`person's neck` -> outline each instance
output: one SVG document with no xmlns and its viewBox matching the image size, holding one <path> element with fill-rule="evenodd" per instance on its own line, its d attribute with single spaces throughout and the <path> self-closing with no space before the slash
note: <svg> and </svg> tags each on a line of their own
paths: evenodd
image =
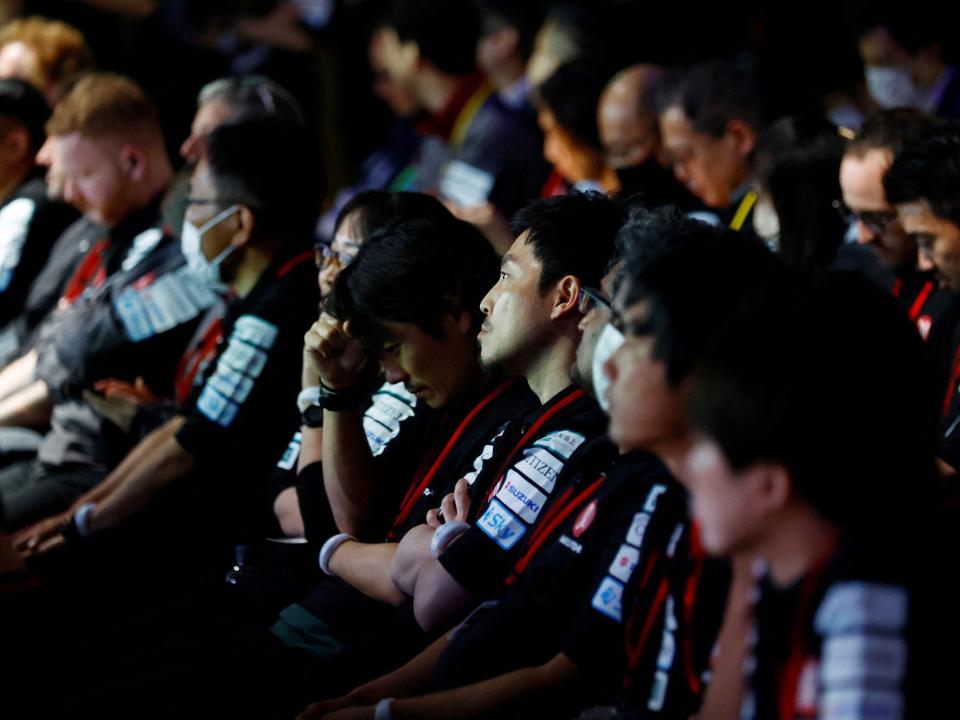
<svg viewBox="0 0 960 720">
<path fill-rule="evenodd" d="M 693 437 L 690 433 L 684 433 L 657 443 L 656 447 L 646 448 L 659 458 L 667 468 L 672 476 L 682 482 L 684 474 L 683 469 L 688 450 L 690 449 Z"/>
<path fill-rule="evenodd" d="M 458 84 L 458 78 L 435 70 L 424 70 L 419 82 L 417 95 L 425 109 L 432 113 L 439 113 L 444 110 L 454 95 Z"/>
<path fill-rule="evenodd" d="M 836 526 L 805 505 L 793 505 L 771 524 L 771 532 L 758 553 L 766 562 L 772 579 L 777 586 L 786 587 L 796 582 L 810 571 L 818 561 L 835 552 L 840 535 Z"/>
<path fill-rule="evenodd" d="M 561 336 L 543 350 L 531 364 L 528 370 L 524 375 L 530 388 L 538 397 L 542 405 L 546 403 L 557 394 L 572 384 L 570 371 L 576 360 L 576 343 L 571 342 L 570 338 Z"/>
<path fill-rule="evenodd" d="M 230 286 L 237 296 L 242 298 L 249 294 L 264 272 L 273 261 L 280 249 L 273 245 L 253 245 L 246 248 L 240 265 L 236 267 L 232 278 L 230 282 Z"/>
</svg>

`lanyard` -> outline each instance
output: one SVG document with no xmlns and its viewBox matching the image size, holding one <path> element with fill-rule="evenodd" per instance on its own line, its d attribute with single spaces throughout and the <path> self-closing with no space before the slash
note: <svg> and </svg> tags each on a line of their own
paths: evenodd
<svg viewBox="0 0 960 720">
<path fill-rule="evenodd" d="M 450 454 L 462 435 L 480 412 L 519 380 L 516 378 L 511 378 L 501 383 L 481 400 L 461 422 L 431 466 L 419 479 L 413 483 L 404 498 L 399 512 L 388 535 L 391 539 L 395 538 L 398 528 L 406 521 L 413 509 L 417 500 L 433 480 L 440 467 Z"/>
<path fill-rule="evenodd" d="M 828 556 L 821 559 L 804 579 L 801 588 L 800 597 L 792 631 L 790 652 L 778 686 L 784 689 L 779 698 L 778 712 L 780 720 L 794 720 L 800 680 L 806 654 L 804 644 L 809 617 L 812 615 L 814 595 L 828 558 Z"/>
<path fill-rule="evenodd" d="M 583 389 L 577 388 L 566 397 L 557 403 L 537 419 L 512 450 L 505 461 L 500 467 L 494 477 L 494 481 L 484 503 L 488 504 L 499 489 L 500 481 L 508 469 L 514 462 L 517 456 L 533 438 L 536 439 L 536 434 L 543 426 L 563 409 L 586 394 Z M 471 516 L 474 520 L 478 514 L 471 512 Z"/>
<path fill-rule="evenodd" d="M 934 289 L 934 283 L 931 281 L 926 281 L 911 306 L 909 313 L 910 320 L 914 322 L 918 319 L 925 303 Z M 892 294 L 894 298 L 899 299 L 903 285 L 902 279 L 897 278 L 892 289 Z"/>
<path fill-rule="evenodd" d="M 455 147 L 460 146 L 466 137 L 469 128 L 478 112 L 493 92 L 493 87 L 488 81 L 484 81 L 471 96 L 455 120 L 450 137 L 450 146 Z"/>
<path fill-rule="evenodd" d="M 741 230 L 750 212 L 758 199 L 757 195 L 752 191 L 748 191 L 744 196 L 739 205 L 729 225 L 730 228 L 736 231 Z"/>
<path fill-rule="evenodd" d="M 207 362 L 215 353 L 223 334 L 223 327 L 222 318 L 218 315 L 208 321 L 198 340 L 183 356 L 177 369 L 175 384 L 175 395 L 179 404 L 183 405 L 189 396 L 198 374 Z"/>
<path fill-rule="evenodd" d="M 97 288 L 106 280 L 105 257 L 111 246 L 109 238 L 102 238 L 96 242 L 77 267 L 66 286 L 62 299 L 67 305 L 71 305 L 89 288 Z"/>
<path fill-rule="evenodd" d="M 693 639 L 696 601 L 696 597 L 705 564 L 705 554 L 700 542 L 698 525 L 691 521 L 690 538 L 690 554 L 693 560 L 693 566 L 688 577 L 684 594 L 684 608 L 686 616 L 686 629 L 684 641 L 686 647 L 685 660 L 685 669 L 690 690 L 695 694 L 699 694 L 701 687 L 700 679 L 694 665 Z"/>
<path fill-rule="evenodd" d="M 551 508 L 538 525 L 537 531 L 533 535 L 528 543 L 526 551 L 515 564 L 512 574 L 506 580 L 506 586 L 512 586 L 519 578 L 542 545 L 552 534 L 557 527 L 562 523 L 596 491 L 605 479 L 607 475 L 602 475 L 597 479 L 569 503 L 565 502 L 573 492 L 573 488 L 568 488 Z"/>
</svg>

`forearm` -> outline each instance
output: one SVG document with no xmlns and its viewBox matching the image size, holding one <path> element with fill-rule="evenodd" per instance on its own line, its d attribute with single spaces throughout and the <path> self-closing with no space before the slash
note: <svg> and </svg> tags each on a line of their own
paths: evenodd
<svg viewBox="0 0 960 720">
<path fill-rule="evenodd" d="M 98 501 L 88 520 L 88 528 L 94 532 L 110 528 L 120 523 L 150 503 L 158 491 L 190 472 L 194 467 L 193 459 L 175 439 L 176 432 L 185 420 L 178 416 L 156 431 L 157 437 L 147 436 L 152 441 L 148 447 L 134 449 L 135 456 L 127 458 L 108 479 L 110 486 Z"/>
<path fill-rule="evenodd" d="M 436 530 L 425 524 L 414 527 L 403 536 L 397 548 L 390 570 L 390 574 L 393 582 L 400 590 L 408 595 L 414 595 L 418 576 L 423 565 L 433 559 L 431 548 L 431 542 Z"/>
<path fill-rule="evenodd" d="M 556 706 L 558 702 L 557 693 L 566 694 L 570 689 L 578 674 L 577 667 L 561 653 L 544 665 L 519 670 L 492 678 L 486 681 L 451 690 L 434 693 L 420 697 L 395 700 L 391 708 L 391 716 L 397 720 L 412 718 L 423 720 L 464 719 L 503 716 L 505 711 L 536 702 L 549 693 L 551 697 L 550 705 Z"/>
<path fill-rule="evenodd" d="M 275 516 L 285 536 L 290 537 L 303 537 L 305 533 L 303 520 L 300 511 L 296 487 L 289 487 L 278 494 L 274 502 L 273 508 Z"/>
<path fill-rule="evenodd" d="M 324 412 L 323 453 L 323 467 L 324 485 L 336 525 L 340 531 L 360 537 L 367 529 L 378 492 L 374 463 L 362 424 L 362 413 L 358 411 Z"/>
<path fill-rule="evenodd" d="M 49 422 L 52 409 L 52 403 L 47 385 L 41 380 L 36 380 L 26 387 L 0 401 L 0 426 L 40 428 L 46 426 Z"/>
<path fill-rule="evenodd" d="M 310 428 L 303 426 L 301 428 L 301 447 L 297 465 L 298 474 L 305 467 L 316 462 L 322 461 L 323 455 L 323 428 Z"/>
<path fill-rule="evenodd" d="M 395 606 L 400 604 L 408 597 L 391 581 L 390 568 L 398 546 L 394 543 L 367 544 L 353 541 L 348 541 L 340 545 L 329 560 L 329 568 L 337 576 L 370 597 Z"/>
<path fill-rule="evenodd" d="M 442 655 L 450 643 L 446 635 L 439 638 L 400 668 L 356 688 L 347 697 L 351 705 L 356 706 L 373 703 L 385 697 L 409 697 L 428 689 L 430 679 Z"/>
<path fill-rule="evenodd" d="M 414 612 L 417 622 L 423 630 L 429 633 L 442 632 L 460 622 L 477 604 L 476 600 L 436 559 L 424 563 L 417 578 L 414 599 Z"/>
<path fill-rule="evenodd" d="M 37 352 L 32 350 L 25 355 L 12 362 L 0 371 L 0 399 L 4 399 L 27 388 L 34 381 L 37 361 Z"/>
</svg>

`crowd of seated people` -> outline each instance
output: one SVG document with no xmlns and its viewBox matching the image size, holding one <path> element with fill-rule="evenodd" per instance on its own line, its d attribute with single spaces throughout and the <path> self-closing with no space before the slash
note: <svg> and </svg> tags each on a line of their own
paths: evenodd
<svg viewBox="0 0 960 720">
<path fill-rule="evenodd" d="M 892 719 L 950 717 L 960 585 L 949 571 L 960 544 L 960 80 L 938 8 L 848 5 L 803 76 L 782 19 L 748 7 L 716 21 L 714 43 L 681 33 L 685 11 L 630 2 L 431 0 L 351 2 L 180 3 L 89 0 L 0 4 L 0 633 L 4 651 L 0 717 L 508 718 Z M 164 83 L 133 46 L 100 48 L 109 25 L 172 55 Z M 358 84 L 387 106 L 361 118 Z M 193 109 L 192 122 L 173 122 L 178 103 Z M 360 46 L 370 68 L 355 67 Z"/>
</svg>

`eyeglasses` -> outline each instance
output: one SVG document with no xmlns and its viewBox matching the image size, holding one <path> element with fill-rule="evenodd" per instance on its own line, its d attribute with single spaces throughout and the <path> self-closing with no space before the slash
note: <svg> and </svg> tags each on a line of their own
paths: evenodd
<svg viewBox="0 0 960 720">
<path fill-rule="evenodd" d="M 319 248 L 321 256 L 321 267 L 326 267 L 334 265 L 341 269 L 352 262 L 355 258 L 355 254 L 333 250 L 331 246 L 327 245 L 323 245 Z"/>
<path fill-rule="evenodd" d="M 591 310 L 595 308 L 601 308 L 609 311 L 612 307 L 611 303 L 597 290 L 587 287 L 581 287 L 578 294 L 577 303 L 578 311 L 582 314 L 586 314 Z"/>
<path fill-rule="evenodd" d="M 881 235 L 885 233 L 890 223 L 896 219 L 897 215 L 895 211 L 873 211 L 855 212 L 850 209 L 840 200 L 833 200 L 832 205 L 840 215 L 843 220 L 849 224 L 856 222 L 860 222 L 872 233 L 876 235 Z"/>
</svg>

